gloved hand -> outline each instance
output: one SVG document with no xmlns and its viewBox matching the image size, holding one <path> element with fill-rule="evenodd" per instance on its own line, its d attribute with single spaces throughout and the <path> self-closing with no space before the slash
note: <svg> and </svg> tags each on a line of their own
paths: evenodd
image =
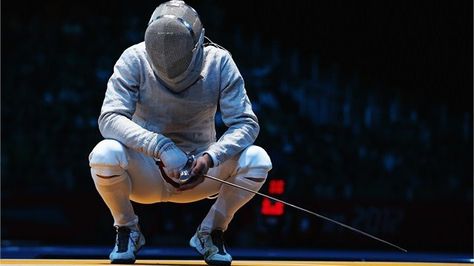
<svg viewBox="0 0 474 266">
<path fill-rule="evenodd" d="M 182 170 L 185 165 L 187 161 L 187 155 L 180 149 L 176 146 L 174 142 L 169 139 L 164 139 L 166 140 L 161 140 L 160 147 L 158 151 L 159 157 L 164 166 L 163 169 L 168 177 L 175 179 L 178 179 L 180 170 Z"/>
<path fill-rule="evenodd" d="M 192 189 L 204 181 L 204 177 L 203 174 L 207 174 L 209 168 L 213 166 L 213 162 L 211 157 L 207 154 L 204 154 L 194 161 L 191 172 L 191 176 L 192 176 L 189 181 L 181 185 L 178 190 L 181 191 Z"/>
</svg>

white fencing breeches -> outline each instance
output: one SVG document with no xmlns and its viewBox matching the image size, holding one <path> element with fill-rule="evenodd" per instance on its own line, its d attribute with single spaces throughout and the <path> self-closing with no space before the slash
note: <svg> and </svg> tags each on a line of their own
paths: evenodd
<svg viewBox="0 0 474 266">
<path fill-rule="evenodd" d="M 235 213 L 254 196 L 254 194 L 208 179 L 191 190 L 183 191 L 178 191 L 163 179 L 154 159 L 126 147 L 119 142 L 111 139 L 107 139 L 98 143 L 89 156 L 92 177 L 99 193 L 110 210 L 114 220 L 114 225 L 123 226 L 132 226 L 138 224 L 138 218 L 135 214 L 130 201 L 147 204 L 159 202 L 169 202 L 184 203 L 197 201 L 219 193 L 218 197 L 201 224 L 201 230 L 210 231 L 216 228 L 226 230 Z M 263 184 L 272 166 L 271 161 L 265 150 L 257 146 L 252 145 L 218 166 L 210 169 L 208 174 L 227 181 L 258 191 Z"/>
</svg>

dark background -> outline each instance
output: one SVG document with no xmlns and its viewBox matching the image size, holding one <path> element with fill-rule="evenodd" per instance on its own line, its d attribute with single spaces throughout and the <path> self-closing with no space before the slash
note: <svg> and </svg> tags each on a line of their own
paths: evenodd
<svg viewBox="0 0 474 266">
<path fill-rule="evenodd" d="M 398 244 L 412 251 L 473 252 L 473 166 L 472 1 L 188 1 L 198 11 L 205 26 L 207 36 L 229 50 L 240 69 L 262 128 L 257 143 L 269 152 L 275 166 L 262 192 L 269 193 L 271 180 L 285 180 L 284 192 L 280 197 Z M 2 43 L 1 116 L 1 231 L 2 245 L 112 245 L 114 235 L 111 216 L 95 190 L 89 171 L 87 155 L 101 137 L 97 127 L 97 121 L 107 82 L 115 62 L 125 48 L 142 40 L 149 17 L 159 2 L 151 1 L 3 1 L 1 24 Z M 286 208 L 283 216 L 261 214 L 262 198 L 255 198 L 237 214 L 227 233 L 229 245 L 235 247 L 329 248 L 386 250 L 391 248 L 314 217 Z M 213 201 L 203 201 L 185 205 L 167 203 L 136 206 L 149 246 L 184 246 Z"/>
</svg>

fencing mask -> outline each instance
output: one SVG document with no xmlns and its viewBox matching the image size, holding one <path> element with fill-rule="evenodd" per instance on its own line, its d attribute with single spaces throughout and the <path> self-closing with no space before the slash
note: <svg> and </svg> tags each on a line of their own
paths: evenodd
<svg viewBox="0 0 474 266">
<path fill-rule="evenodd" d="M 197 13 L 193 8 L 187 5 L 184 1 L 173 0 L 164 3 L 158 6 L 153 13 L 145 33 L 145 44 L 147 55 L 155 73 L 162 82 L 172 91 L 178 93 L 186 89 L 198 79 L 202 68 L 203 58 L 204 29 Z"/>
</svg>

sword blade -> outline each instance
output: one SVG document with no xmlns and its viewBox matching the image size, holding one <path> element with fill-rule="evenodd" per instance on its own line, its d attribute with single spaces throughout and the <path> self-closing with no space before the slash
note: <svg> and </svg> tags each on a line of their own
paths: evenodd
<svg viewBox="0 0 474 266">
<path fill-rule="evenodd" d="M 203 176 L 206 178 L 223 183 L 224 184 L 252 193 L 259 195 L 284 204 L 286 205 L 302 211 L 310 214 L 325 220 L 336 224 L 345 228 L 353 231 L 383 243 L 393 247 L 403 252 L 407 252 L 407 250 L 399 246 L 368 233 L 335 220 L 325 216 L 309 210 L 290 203 L 282 200 L 260 192 L 241 186 L 225 180 L 222 180 L 216 177 L 205 174 Z"/>
</svg>

